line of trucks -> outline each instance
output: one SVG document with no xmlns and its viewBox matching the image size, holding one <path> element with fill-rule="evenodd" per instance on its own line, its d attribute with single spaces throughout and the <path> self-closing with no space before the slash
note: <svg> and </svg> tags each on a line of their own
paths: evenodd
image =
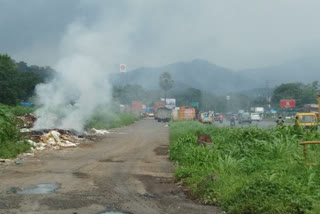
<svg viewBox="0 0 320 214">
<path fill-rule="evenodd" d="M 152 110 L 148 112 L 148 116 L 154 117 L 157 121 L 162 122 L 167 122 L 171 120 L 176 121 L 193 120 L 197 119 L 203 123 L 212 123 L 215 121 L 219 120 L 219 114 L 215 114 L 214 111 L 202 112 L 196 115 L 196 108 L 189 106 L 183 106 L 179 107 L 171 108 L 166 107 L 165 102 L 155 102 Z M 295 117 L 295 123 L 306 128 L 314 126 L 320 121 L 320 93 L 318 96 L 318 104 L 309 104 L 304 106 L 303 113 L 297 113 Z M 265 110 L 261 107 L 257 107 L 250 110 L 254 113 L 245 112 L 240 110 L 237 115 L 231 115 L 237 118 L 239 124 L 246 123 L 250 123 L 253 121 L 259 121 L 262 119 L 260 115 Z M 130 111 L 138 116 L 143 116 L 143 106 L 142 102 L 138 101 L 133 101 L 129 111 Z M 195 117 L 198 116 L 198 118 Z"/>
<path fill-rule="evenodd" d="M 176 107 L 172 109 L 167 107 L 166 107 L 164 102 L 155 102 L 153 113 L 154 118 L 159 122 L 167 122 L 171 120 L 175 121 L 194 120 L 196 117 L 196 109 L 190 106 L 186 106 Z"/>
<path fill-rule="evenodd" d="M 214 111 L 203 112 L 196 114 L 196 109 L 190 106 L 184 106 L 177 108 L 171 109 L 166 107 L 164 102 L 156 102 L 153 109 L 153 113 L 150 113 L 149 116 L 153 116 L 158 122 L 167 122 L 171 120 L 175 121 L 194 120 L 196 119 L 203 123 L 207 124 L 211 124 L 216 121 L 224 122 L 221 118 L 219 113 L 215 115 Z M 237 114 L 228 115 L 228 117 L 235 117 L 237 118 L 239 123 L 246 123 L 246 122 L 250 123 L 253 121 L 260 121 L 261 119 L 259 113 L 252 113 L 250 114 L 246 112 L 239 111 L 239 113 Z M 256 110 L 258 110 L 261 108 L 259 107 L 256 108 L 260 108 Z M 263 109 L 262 107 L 262 111 L 264 111 Z"/>
</svg>

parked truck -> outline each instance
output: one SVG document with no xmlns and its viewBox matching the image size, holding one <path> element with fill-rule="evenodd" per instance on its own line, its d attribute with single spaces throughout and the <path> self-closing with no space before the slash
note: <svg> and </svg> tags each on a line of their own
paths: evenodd
<svg viewBox="0 0 320 214">
<path fill-rule="evenodd" d="M 142 116 L 143 105 L 141 101 L 132 101 L 131 108 L 131 112 L 137 116 L 139 117 Z"/>
<path fill-rule="evenodd" d="M 255 107 L 254 109 L 254 113 L 263 114 L 264 112 L 264 107 Z"/>
<path fill-rule="evenodd" d="M 319 105 L 317 104 L 305 104 L 303 110 L 305 111 L 303 112 L 310 113 L 314 113 L 318 114 L 319 109 Z"/>
<path fill-rule="evenodd" d="M 189 106 L 181 106 L 178 112 L 178 115 L 179 121 L 194 120 L 196 119 L 196 111 L 193 107 Z"/>
<path fill-rule="evenodd" d="M 160 107 L 164 107 L 165 105 L 165 103 L 163 102 L 155 102 L 154 105 L 154 117 L 157 121 L 158 117 L 158 108 Z"/>
<path fill-rule="evenodd" d="M 164 106 L 162 107 L 158 107 L 157 112 L 157 118 L 158 122 L 169 122 L 171 118 L 172 110 Z"/>
</svg>

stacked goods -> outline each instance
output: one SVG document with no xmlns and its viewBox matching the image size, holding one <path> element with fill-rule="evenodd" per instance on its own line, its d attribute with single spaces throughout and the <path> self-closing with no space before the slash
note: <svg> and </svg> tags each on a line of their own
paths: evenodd
<svg viewBox="0 0 320 214">
<path fill-rule="evenodd" d="M 179 119 L 179 110 L 174 109 L 173 111 L 172 109 L 172 120 L 174 121 L 178 121 Z"/>
<path fill-rule="evenodd" d="M 192 120 L 194 120 L 196 116 L 195 115 L 195 109 L 193 107 L 187 106 L 182 106 L 178 112 L 179 117 L 179 121 Z"/>
</svg>

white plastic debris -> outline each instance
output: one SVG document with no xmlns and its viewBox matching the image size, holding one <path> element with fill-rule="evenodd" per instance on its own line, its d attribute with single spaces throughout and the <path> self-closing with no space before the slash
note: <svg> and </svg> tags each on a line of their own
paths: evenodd
<svg viewBox="0 0 320 214">
<path fill-rule="evenodd" d="M 57 143 L 58 143 L 62 142 L 60 140 L 60 133 L 56 131 L 51 131 L 50 133 L 54 138 Z"/>
<path fill-rule="evenodd" d="M 37 143 L 31 140 L 27 140 L 27 141 L 31 146 L 36 147 L 37 145 Z"/>
<path fill-rule="evenodd" d="M 22 133 L 26 133 L 31 132 L 31 130 L 27 128 L 24 128 L 20 129 L 21 134 Z"/>
<path fill-rule="evenodd" d="M 76 147 L 76 144 L 69 141 L 65 141 L 64 143 L 59 143 L 60 146 L 65 147 Z"/>
<path fill-rule="evenodd" d="M 34 156 L 34 153 L 24 153 L 23 156 Z"/>
<path fill-rule="evenodd" d="M 66 130 L 50 130 L 47 132 L 42 132 L 40 136 L 39 136 L 37 132 L 33 137 L 33 133 L 31 130 L 31 139 L 33 140 L 28 140 L 31 146 L 32 144 L 31 150 L 34 151 L 40 151 L 48 149 L 52 149 L 56 150 L 61 149 L 64 147 L 75 147 L 80 144 L 78 142 L 84 138 L 82 138 L 77 136 Z M 109 132 L 105 130 L 97 130 L 98 135 L 99 134 L 105 134 Z M 35 140 L 36 142 L 32 141 Z"/>
<path fill-rule="evenodd" d="M 39 146 L 35 148 L 37 149 L 35 150 L 41 151 L 45 149 L 45 147 L 43 146 Z"/>
<path fill-rule="evenodd" d="M 40 143 L 40 146 L 44 146 L 44 147 L 48 145 L 45 143 Z"/>
<path fill-rule="evenodd" d="M 103 135 L 111 133 L 110 132 L 106 130 L 101 130 L 93 128 L 90 130 L 90 134 L 95 135 Z"/>
<path fill-rule="evenodd" d="M 48 140 L 48 144 L 52 145 L 56 145 L 57 144 L 54 138 L 49 138 Z"/>
</svg>

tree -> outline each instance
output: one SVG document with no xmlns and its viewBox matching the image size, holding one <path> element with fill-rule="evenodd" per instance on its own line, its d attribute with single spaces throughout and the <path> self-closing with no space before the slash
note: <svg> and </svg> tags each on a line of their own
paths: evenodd
<svg viewBox="0 0 320 214">
<path fill-rule="evenodd" d="M 318 81 L 315 81 L 310 84 L 306 85 L 303 87 L 302 102 L 304 104 L 308 104 L 317 103 L 317 95 L 319 91 Z"/>
<path fill-rule="evenodd" d="M 35 89 L 36 85 L 40 83 L 44 82 L 44 81 L 37 73 L 30 71 L 26 72 L 23 72 L 19 73 L 18 77 L 19 87 L 19 99 L 25 101 L 32 96 L 33 96 Z"/>
<path fill-rule="evenodd" d="M 293 83 L 281 84 L 280 86 L 276 87 L 273 94 L 272 99 L 273 104 L 279 105 L 281 99 L 295 99 L 296 101 L 296 106 L 301 108 L 304 104 L 308 104 L 317 103 L 317 95 L 319 91 L 318 81 L 315 81 L 310 84 L 304 85 L 306 84 L 298 83 Z"/>
<path fill-rule="evenodd" d="M 161 89 L 164 90 L 165 94 L 165 101 L 166 103 L 167 93 L 173 86 L 174 82 L 171 77 L 170 73 L 166 72 L 165 72 L 161 74 L 159 80 L 159 84 Z"/>
<path fill-rule="evenodd" d="M 174 93 L 175 97 L 177 97 L 177 105 L 179 106 L 190 105 L 191 102 L 198 102 L 200 107 L 203 105 L 201 105 L 202 99 L 201 101 L 202 95 L 202 94 L 201 90 L 194 88 L 188 88 L 184 90 Z"/>
<path fill-rule="evenodd" d="M 41 67 L 33 65 L 34 66 L 28 66 L 27 63 L 23 62 L 16 63 L 11 57 L 5 54 L 4 55 L 0 54 L 0 103 L 11 105 L 15 105 L 20 100 L 28 100 L 34 93 L 35 88 L 37 84 L 44 82 L 48 80 L 54 76 L 55 72 L 52 68 L 48 67 Z"/>
<path fill-rule="evenodd" d="M 7 55 L 6 54 L 2 55 L 0 53 L 0 102 L 4 104 L 13 105 L 17 103 L 18 99 L 18 93 L 19 95 L 18 88 L 18 84 L 17 75 L 18 77 L 17 67 L 14 61 Z"/>
<path fill-rule="evenodd" d="M 303 92 L 302 85 L 301 83 L 289 83 L 285 84 L 282 84 L 279 86 L 275 88 L 272 98 L 272 103 L 279 105 L 281 99 L 292 99 L 296 100 L 296 103 L 297 107 L 301 107 L 302 105 L 302 96 Z"/>
<path fill-rule="evenodd" d="M 122 104 L 126 104 L 130 105 L 132 101 L 136 100 L 137 101 L 141 101 L 145 103 L 149 101 L 147 99 L 148 97 L 146 91 L 139 85 L 124 85 L 126 86 L 114 87 L 113 90 L 113 98 L 118 101 Z"/>
</svg>

